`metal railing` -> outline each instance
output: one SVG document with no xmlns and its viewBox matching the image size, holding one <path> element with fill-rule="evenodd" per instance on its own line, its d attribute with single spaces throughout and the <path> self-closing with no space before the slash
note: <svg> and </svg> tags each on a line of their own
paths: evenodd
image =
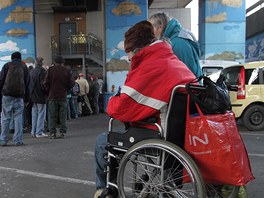
<svg viewBox="0 0 264 198">
<path fill-rule="evenodd" d="M 88 58 L 100 64 L 102 63 L 103 55 L 103 51 L 102 40 L 96 36 L 90 33 L 91 34 L 85 35 L 87 34 L 80 34 L 65 36 L 51 36 L 51 40 L 50 45 L 52 54 L 52 58 L 58 55 L 66 56 L 75 55 L 84 55 Z"/>
</svg>

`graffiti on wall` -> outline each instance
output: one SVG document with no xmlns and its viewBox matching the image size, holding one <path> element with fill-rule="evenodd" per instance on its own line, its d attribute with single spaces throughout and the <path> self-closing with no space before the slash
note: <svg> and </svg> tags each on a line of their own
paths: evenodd
<svg viewBox="0 0 264 198">
<path fill-rule="evenodd" d="M 106 3 L 106 39 L 106 69 L 107 87 L 107 91 L 111 91 L 113 89 L 117 92 L 118 87 L 123 85 L 127 74 L 129 70 L 130 66 L 127 55 L 124 51 L 124 34 L 128 29 L 139 21 L 147 19 L 147 1 L 145 0 L 124 1 L 120 0 L 107 0 Z"/>
<path fill-rule="evenodd" d="M 246 41 L 246 62 L 259 61 L 264 61 L 264 32 L 262 33 L 257 35 L 251 38 Z"/>
<path fill-rule="evenodd" d="M 0 69 L 7 62 L 11 61 L 11 54 L 16 51 L 20 51 L 22 54 L 22 59 L 27 63 L 32 63 L 35 56 L 35 48 L 34 33 L 33 10 L 33 0 L 29 0 L 25 1 L 21 0 L 6 0 L 0 2 L 0 9 L 1 13 L 0 18 Z"/>
</svg>

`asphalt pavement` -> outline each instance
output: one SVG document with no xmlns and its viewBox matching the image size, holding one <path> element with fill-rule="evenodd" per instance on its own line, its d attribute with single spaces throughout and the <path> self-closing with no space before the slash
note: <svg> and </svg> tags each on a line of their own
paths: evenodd
<svg viewBox="0 0 264 198">
<path fill-rule="evenodd" d="M 67 121 L 68 131 L 65 139 L 34 138 L 30 137 L 30 133 L 24 133 L 24 146 L 14 146 L 12 140 L 7 147 L 0 147 L 0 198 L 88 198 L 92 198 L 95 190 L 94 157 L 93 153 L 96 136 L 100 133 L 108 130 L 108 124 L 109 118 L 105 113 L 96 115 L 74 119 Z M 264 176 L 263 163 L 264 151 L 263 146 L 264 132 L 249 132 L 239 124 L 239 129 L 241 133 L 248 150 L 253 172 L 256 178 L 253 182 L 250 182 L 247 188 L 249 193 L 249 198 L 262 198 L 264 193 L 263 187 L 264 185 Z"/>
</svg>

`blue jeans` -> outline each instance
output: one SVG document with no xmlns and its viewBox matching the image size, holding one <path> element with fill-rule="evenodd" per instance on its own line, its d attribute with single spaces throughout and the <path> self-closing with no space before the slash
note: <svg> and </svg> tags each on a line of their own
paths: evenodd
<svg viewBox="0 0 264 198">
<path fill-rule="evenodd" d="M 46 104 L 44 104 L 34 103 L 32 107 L 32 126 L 31 135 L 42 135 L 40 134 L 44 133 L 44 124 L 46 116 Z"/>
<path fill-rule="evenodd" d="M 78 116 L 78 111 L 79 113 L 78 106 L 77 96 L 72 96 L 73 111 L 73 113 L 76 119 Z"/>
<path fill-rule="evenodd" d="M 105 156 L 107 155 L 107 151 L 105 148 L 105 147 L 107 144 L 107 133 L 103 133 L 99 135 L 98 135 L 96 140 L 95 149 L 95 155 L 96 180 L 96 189 L 105 188 L 106 186 L 106 172 L 104 171 L 106 166 L 106 161 Z"/>
<path fill-rule="evenodd" d="M 2 131 L 0 136 L 0 140 L 2 144 L 6 144 L 8 141 L 8 135 L 9 131 L 10 123 L 12 120 L 12 115 L 13 113 L 14 121 L 14 126 L 15 132 L 14 130 L 13 140 L 15 144 L 18 144 L 23 143 L 23 118 L 24 102 L 23 98 L 18 98 L 10 96 L 3 96 L 2 99 Z"/>
<path fill-rule="evenodd" d="M 71 119 L 71 98 L 67 98 L 67 118 L 68 120 Z"/>
</svg>

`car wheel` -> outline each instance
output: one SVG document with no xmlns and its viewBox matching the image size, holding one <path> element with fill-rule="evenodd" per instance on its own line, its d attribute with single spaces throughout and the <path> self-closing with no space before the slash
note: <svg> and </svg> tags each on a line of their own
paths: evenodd
<svg viewBox="0 0 264 198">
<path fill-rule="evenodd" d="M 242 120 L 245 127 L 250 130 L 252 131 L 256 131 L 263 130 L 264 128 L 264 107 L 260 105 L 252 105 L 254 106 L 250 106 L 248 109 L 247 108 L 243 114 Z"/>
</svg>

